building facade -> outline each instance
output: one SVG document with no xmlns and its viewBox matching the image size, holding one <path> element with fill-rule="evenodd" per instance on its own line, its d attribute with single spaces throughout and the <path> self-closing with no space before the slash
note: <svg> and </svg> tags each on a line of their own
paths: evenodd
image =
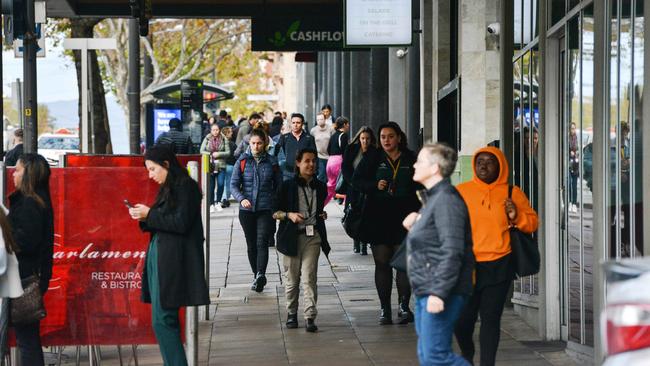
<svg viewBox="0 0 650 366">
<path fill-rule="evenodd" d="M 365 124 L 375 127 L 391 118 L 405 127 L 412 148 L 429 141 L 446 141 L 459 149 L 461 158 L 457 179 L 463 181 L 471 176 L 470 158 L 474 150 L 487 144 L 497 144 L 506 152 L 511 168 L 511 182 L 523 188 L 541 218 L 541 226 L 536 235 L 544 263 L 539 275 L 515 281 L 512 300 L 515 310 L 547 340 L 564 340 L 567 344 L 567 352 L 580 361 L 599 363 L 603 356 L 599 315 L 606 295 L 601 262 L 610 259 L 637 257 L 650 250 L 650 234 L 643 229 L 650 226 L 650 205 L 643 200 L 650 192 L 644 172 L 650 171 L 650 134 L 643 131 L 649 127 L 650 112 L 644 89 L 648 59 L 644 34 L 647 11 L 644 0 L 433 0 L 414 2 L 414 41 L 411 47 L 348 52 L 319 53 L 317 63 L 298 66 L 312 79 L 298 78 L 314 91 L 309 95 L 312 105 L 334 104 L 335 113 L 351 117 L 353 129 Z"/>
</svg>

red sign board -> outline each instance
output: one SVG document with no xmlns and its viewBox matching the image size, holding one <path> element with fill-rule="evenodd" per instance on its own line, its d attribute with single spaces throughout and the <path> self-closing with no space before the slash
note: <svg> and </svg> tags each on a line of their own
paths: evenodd
<svg viewBox="0 0 650 366">
<path fill-rule="evenodd" d="M 151 206 L 160 187 L 149 179 L 143 166 L 134 167 L 53 168 L 50 182 L 55 224 L 55 237 L 53 277 L 45 297 L 45 304 L 48 315 L 41 323 L 42 340 L 45 346 L 60 345 L 84 345 L 155 344 L 156 340 L 151 329 L 151 307 L 141 301 L 141 275 L 150 236 L 140 231 L 137 221 L 132 220 L 123 201 L 127 198 L 132 204 L 141 203 Z M 13 192 L 11 171 L 7 170 L 7 192 Z"/>
</svg>

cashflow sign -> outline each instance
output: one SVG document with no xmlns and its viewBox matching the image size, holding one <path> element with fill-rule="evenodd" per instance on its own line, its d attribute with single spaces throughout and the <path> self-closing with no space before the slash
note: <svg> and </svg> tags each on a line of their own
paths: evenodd
<svg viewBox="0 0 650 366">
<path fill-rule="evenodd" d="M 344 35 L 341 17 L 321 17 L 309 16 L 291 17 L 273 16 L 275 17 L 253 18 L 252 25 L 252 51 L 312 51 L 343 50 L 343 41 Z"/>
</svg>

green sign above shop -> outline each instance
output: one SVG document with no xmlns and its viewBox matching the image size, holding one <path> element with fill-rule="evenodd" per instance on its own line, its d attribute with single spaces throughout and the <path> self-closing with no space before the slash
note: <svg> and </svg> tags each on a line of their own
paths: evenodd
<svg viewBox="0 0 650 366">
<path fill-rule="evenodd" d="M 301 16 L 299 19 L 294 17 L 275 17 L 253 18 L 252 23 L 252 51 L 342 51 L 344 38 L 342 19 L 334 17 Z"/>
</svg>

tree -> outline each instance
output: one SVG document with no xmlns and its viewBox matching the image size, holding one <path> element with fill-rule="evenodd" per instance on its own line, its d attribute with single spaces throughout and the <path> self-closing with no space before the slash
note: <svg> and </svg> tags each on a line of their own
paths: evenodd
<svg viewBox="0 0 650 366">
<path fill-rule="evenodd" d="M 264 77 L 259 61 L 264 57 L 264 53 L 254 53 L 250 51 L 250 21 L 238 19 L 158 19 L 150 23 L 151 40 L 144 38 L 140 38 L 144 53 L 151 58 L 153 69 L 153 82 L 141 91 L 141 104 L 151 102 L 153 98 L 151 91 L 162 85 L 192 78 L 211 80 L 215 75 L 219 83 L 236 81 L 237 88 L 236 93 L 238 99 L 223 104 L 232 108 L 232 115 L 248 113 L 252 110 L 260 110 L 268 108 L 269 104 L 265 102 L 250 103 L 246 100 L 247 94 L 259 94 L 265 87 L 261 81 Z M 101 21 L 94 30 L 102 37 L 114 37 L 117 41 L 117 51 L 101 51 L 101 57 L 107 81 L 123 109 L 128 121 L 128 19 L 110 19 Z"/>
<path fill-rule="evenodd" d="M 98 154 L 111 154 L 113 153 L 105 94 L 106 94 L 102 75 L 96 51 L 88 50 L 89 74 L 89 79 L 92 80 L 92 86 L 89 97 L 89 107 L 91 111 L 89 123 L 91 125 L 94 136 L 94 144 L 92 151 Z M 74 18 L 70 19 L 51 20 L 48 24 L 48 31 L 55 36 L 55 40 L 59 42 L 64 38 L 93 38 L 94 32 L 94 27 L 102 20 L 99 18 Z M 81 102 L 81 51 L 66 52 L 66 54 L 73 59 L 75 65 L 79 95 L 78 107 L 79 125 L 80 134 L 84 134 L 81 124 L 82 109 Z"/>
<path fill-rule="evenodd" d="M 43 133 L 52 132 L 54 118 L 50 116 L 48 107 L 43 104 L 38 104 L 38 131 L 39 135 Z M 4 117 L 6 117 L 6 123 L 13 126 L 17 128 L 22 125 L 18 111 L 13 107 L 10 99 L 3 99 L 3 109 Z"/>
</svg>

